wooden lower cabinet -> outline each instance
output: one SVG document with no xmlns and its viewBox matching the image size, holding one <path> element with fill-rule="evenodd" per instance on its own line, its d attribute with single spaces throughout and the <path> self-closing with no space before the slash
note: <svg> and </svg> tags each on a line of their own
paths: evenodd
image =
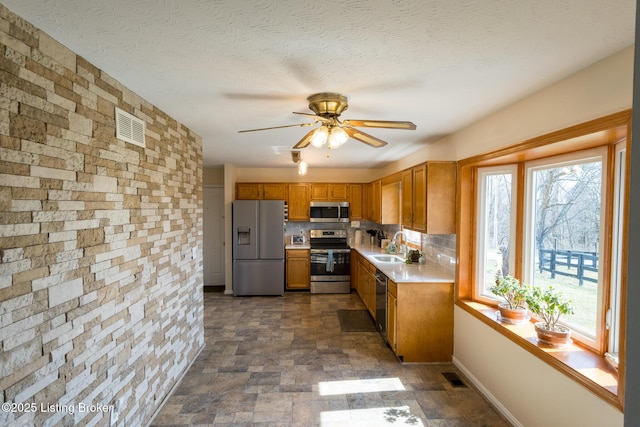
<svg viewBox="0 0 640 427">
<path fill-rule="evenodd" d="M 350 253 L 350 273 L 351 289 L 358 292 L 358 276 L 359 264 L 361 256 L 357 251 L 352 249 Z"/>
<path fill-rule="evenodd" d="M 352 277 L 352 281 L 353 285 L 364 304 L 366 308 L 375 320 L 376 304 L 376 295 L 375 266 L 369 262 L 362 256 L 357 256 L 355 261 L 352 257 L 351 261 L 356 263 L 355 270 L 355 277 Z"/>
<path fill-rule="evenodd" d="M 397 334 L 396 325 L 397 315 L 396 311 L 397 307 L 397 286 L 395 282 L 388 280 L 387 303 L 387 340 L 389 345 L 395 353 L 397 348 Z"/>
<path fill-rule="evenodd" d="M 396 355 L 402 362 L 451 362 L 453 352 L 453 283 L 395 283 L 389 279 L 388 286 L 387 332 L 389 344 Z"/>
<path fill-rule="evenodd" d="M 286 290 L 293 290 L 310 289 L 310 251 L 306 249 L 290 249 L 286 251 Z"/>
</svg>

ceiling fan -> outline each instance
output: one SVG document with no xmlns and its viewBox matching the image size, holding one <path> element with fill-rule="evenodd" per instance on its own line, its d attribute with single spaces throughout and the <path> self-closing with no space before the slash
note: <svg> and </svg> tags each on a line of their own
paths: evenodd
<svg viewBox="0 0 640 427">
<path fill-rule="evenodd" d="M 309 107 L 315 114 L 296 112 L 292 113 L 305 116 L 314 119 L 314 123 L 306 123 L 255 129 L 241 130 L 240 133 L 292 127 L 304 127 L 313 126 L 320 123 L 320 127 L 315 128 L 308 132 L 293 148 L 297 149 L 304 148 L 311 144 L 316 147 L 320 147 L 327 143 L 329 148 L 337 148 L 346 142 L 349 137 L 376 148 L 386 146 L 387 142 L 361 131 L 357 127 L 400 129 L 415 130 L 417 125 L 409 121 L 354 120 L 347 119 L 343 120 L 339 119 L 340 114 L 348 108 L 347 96 L 336 93 L 318 93 L 308 97 Z"/>
</svg>

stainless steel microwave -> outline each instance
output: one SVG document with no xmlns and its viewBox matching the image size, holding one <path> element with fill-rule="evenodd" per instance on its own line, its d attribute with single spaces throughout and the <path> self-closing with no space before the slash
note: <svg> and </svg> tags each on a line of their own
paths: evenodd
<svg viewBox="0 0 640 427">
<path fill-rule="evenodd" d="M 310 202 L 310 222 L 349 222 L 349 202 Z"/>
</svg>

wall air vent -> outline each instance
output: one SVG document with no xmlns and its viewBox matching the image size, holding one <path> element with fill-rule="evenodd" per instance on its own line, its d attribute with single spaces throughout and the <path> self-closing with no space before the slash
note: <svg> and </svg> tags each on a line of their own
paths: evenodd
<svg viewBox="0 0 640 427">
<path fill-rule="evenodd" d="M 138 118 L 116 107 L 115 109 L 116 127 L 116 137 L 121 140 L 137 145 L 141 147 L 145 147 L 145 122 Z"/>
</svg>

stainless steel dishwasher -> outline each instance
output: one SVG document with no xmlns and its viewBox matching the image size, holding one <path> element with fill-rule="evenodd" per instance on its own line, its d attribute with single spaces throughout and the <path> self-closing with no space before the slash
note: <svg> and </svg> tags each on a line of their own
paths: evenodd
<svg viewBox="0 0 640 427">
<path fill-rule="evenodd" d="M 387 343 L 387 278 L 381 270 L 376 269 L 375 277 L 376 279 L 376 325 L 385 343 Z"/>
</svg>

